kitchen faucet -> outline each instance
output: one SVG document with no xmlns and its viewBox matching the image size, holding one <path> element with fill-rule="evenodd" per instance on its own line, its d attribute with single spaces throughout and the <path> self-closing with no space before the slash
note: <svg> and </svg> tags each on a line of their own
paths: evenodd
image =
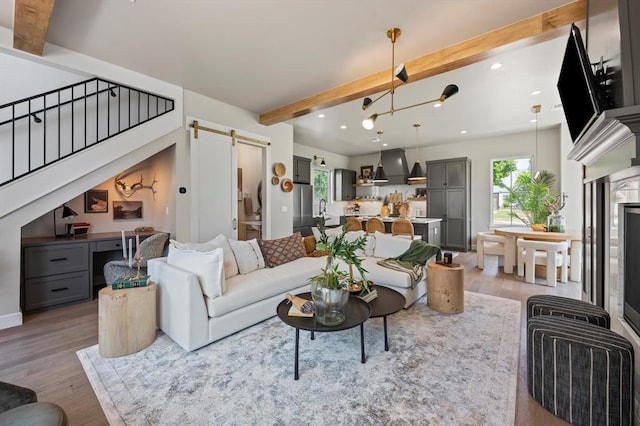
<svg viewBox="0 0 640 426">
<path fill-rule="evenodd" d="M 319 214 L 323 217 L 326 212 L 326 205 L 327 201 L 325 199 L 321 199 L 319 203 Z"/>
</svg>

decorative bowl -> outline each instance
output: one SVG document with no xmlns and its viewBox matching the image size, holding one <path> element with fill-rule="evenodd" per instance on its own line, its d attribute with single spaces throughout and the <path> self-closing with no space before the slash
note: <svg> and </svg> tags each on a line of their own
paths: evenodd
<svg viewBox="0 0 640 426">
<path fill-rule="evenodd" d="M 546 225 L 544 224 L 531 224 L 531 226 L 530 226 L 533 231 L 545 232 L 546 230 Z"/>
<path fill-rule="evenodd" d="M 291 192 L 293 189 L 294 184 L 293 183 L 291 179 L 283 179 L 281 182 L 281 187 L 284 192 Z"/>
</svg>

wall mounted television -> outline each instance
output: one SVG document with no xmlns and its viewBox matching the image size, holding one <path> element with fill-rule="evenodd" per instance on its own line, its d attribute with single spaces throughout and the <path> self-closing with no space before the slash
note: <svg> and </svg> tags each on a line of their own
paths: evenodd
<svg viewBox="0 0 640 426">
<path fill-rule="evenodd" d="M 574 145 L 602 111 L 594 74 L 578 27 L 572 24 L 563 60 L 557 85 L 569 131 Z"/>
</svg>

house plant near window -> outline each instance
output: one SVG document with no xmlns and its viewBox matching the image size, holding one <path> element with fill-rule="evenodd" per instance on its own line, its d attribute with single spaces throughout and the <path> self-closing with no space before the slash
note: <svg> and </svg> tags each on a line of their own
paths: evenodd
<svg viewBox="0 0 640 426">
<path fill-rule="evenodd" d="M 545 226 L 547 219 L 552 214 L 552 207 L 557 200 L 557 196 L 553 194 L 553 187 L 555 183 L 555 178 L 554 174 L 546 170 L 540 170 L 532 176 L 530 172 L 522 173 L 517 177 L 515 184 L 511 187 L 503 186 L 508 191 L 508 195 L 506 199 L 514 208 L 510 214 L 535 230 L 537 225 Z"/>
<path fill-rule="evenodd" d="M 359 250 L 363 250 L 366 243 L 366 237 L 360 237 L 352 241 L 346 238 L 347 226 L 343 226 L 341 233 L 331 240 L 327 239 L 326 228 L 322 220 L 318 225 L 321 237 L 317 249 L 327 253 L 326 264 L 321 273 L 310 278 L 312 296 L 314 303 L 316 321 L 326 326 L 336 326 L 343 323 L 346 318 L 345 309 L 350 292 L 351 286 L 354 282 L 353 275 L 353 267 L 357 270 L 362 278 L 361 284 L 364 292 L 369 290 L 368 282 L 365 277 L 365 271 L 361 264 L 362 260 L 355 254 Z M 349 265 L 349 272 L 339 270 L 339 259 Z"/>
</svg>

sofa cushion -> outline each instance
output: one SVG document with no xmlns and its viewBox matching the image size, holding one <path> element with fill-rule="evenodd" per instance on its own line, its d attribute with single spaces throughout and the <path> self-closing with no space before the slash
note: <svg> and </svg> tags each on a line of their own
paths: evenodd
<svg viewBox="0 0 640 426">
<path fill-rule="evenodd" d="M 219 234 L 218 236 L 204 243 L 199 243 L 191 242 L 181 243 L 172 239 L 170 244 L 179 249 L 184 249 L 205 252 L 209 252 L 216 248 L 222 248 L 224 255 L 224 269 L 226 278 L 231 278 L 239 273 L 235 257 L 226 237 L 224 234 Z"/>
<path fill-rule="evenodd" d="M 238 268 L 240 274 L 246 274 L 265 267 L 265 263 L 259 246 L 256 239 L 254 239 L 247 241 L 239 241 L 231 239 L 228 241 L 235 257 Z"/>
<path fill-rule="evenodd" d="M 209 317 L 218 317 L 241 308 L 271 297 L 281 295 L 284 299 L 286 292 L 299 288 L 307 283 L 308 278 L 319 273 L 326 263 L 325 258 L 303 257 L 273 268 L 259 269 L 247 275 L 238 275 L 226 281 L 225 297 L 215 298 L 204 297 Z M 273 311 L 275 316 L 275 306 L 274 304 Z"/>
<path fill-rule="evenodd" d="M 377 258 L 384 258 L 382 259 L 398 257 L 408 249 L 409 249 L 412 240 L 395 237 L 376 231 L 374 235 L 376 240 L 373 255 Z"/>
<path fill-rule="evenodd" d="M 342 232 L 342 228 L 340 227 L 337 227 L 333 228 L 327 228 L 325 229 L 325 233 L 327 236 L 329 242 L 331 242 L 337 236 L 341 234 Z M 312 233 L 316 240 L 316 242 L 319 242 L 321 238 L 321 234 L 319 229 L 316 227 L 312 227 Z"/>
<path fill-rule="evenodd" d="M 302 240 L 301 233 L 297 232 L 289 236 L 280 239 L 266 240 L 258 240 L 265 262 L 266 266 L 270 268 L 290 262 L 306 255 L 305 249 Z"/>
<path fill-rule="evenodd" d="M 181 269 L 195 274 L 198 278 L 203 294 L 209 298 L 217 298 L 225 293 L 224 256 L 222 248 L 215 248 L 209 252 L 205 252 L 193 250 L 180 249 L 170 244 L 167 263 Z"/>
<path fill-rule="evenodd" d="M 356 231 L 352 231 L 345 233 L 345 240 L 350 243 L 353 242 L 359 238 L 364 237 L 366 238 L 366 243 L 364 249 L 358 250 L 355 253 L 358 257 L 373 256 L 375 244 L 375 239 L 373 236 L 367 235 L 364 230 L 360 230 Z"/>
</svg>

